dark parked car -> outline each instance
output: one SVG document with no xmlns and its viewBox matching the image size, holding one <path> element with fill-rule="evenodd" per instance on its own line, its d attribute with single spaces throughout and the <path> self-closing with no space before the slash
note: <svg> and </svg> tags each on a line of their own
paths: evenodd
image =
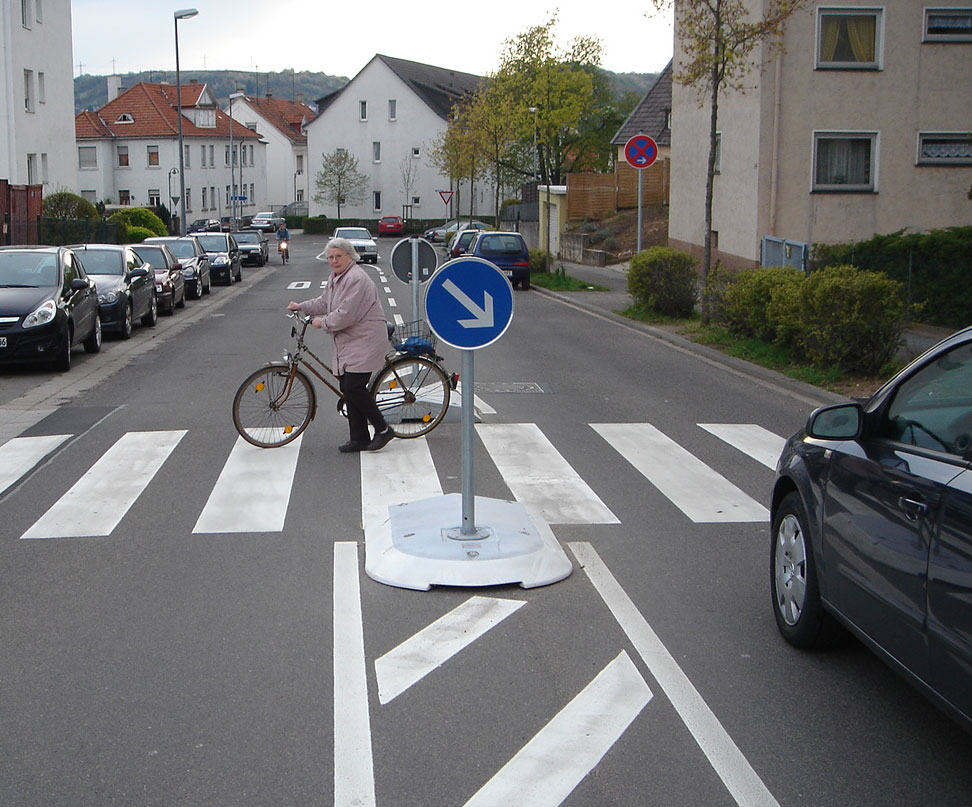
<svg viewBox="0 0 972 807">
<path fill-rule="evenodd" d="M 185 308 L 186 286 L 182 266 L 165 244 L 145 244 L 131 245 L 140 258 L 151 265 L 155 273 L 155 288 L 158 308 L 161 313 L 174 314 L 175 308 Z"/>
<path fill-rule="evenodd" d="M 524 290 L 530 289 L 530 264 L 529 251 L 522 235 L 516 232 L 497 232 L 485 231 L 477 233 L 467 249 L 466 254 L 484 259 L 494 264 L 508 276 L 514 288 L 518 286 Z"/>
<path fill-rule="evenodd" d="M 32 364 L 38 362 L 52 362 L 56 370 L 70 370 L 72 346 L 82 343 L 86 352 L 96 353 L 101 349 L 102 337 L 96 286 L 72 251 L 63 247 L 1 247 L 0 252 L 0 364 Z"/>
<path fill-rule="evenodd" d="M 234 237 L 240 250 L 241 262 L 251 262 L 259 266 L 265 265 L 268 260 L 268 238 L 259 230 L 249 229 L 234 233 Z"/>
<path fill-rule="evenodd" d="M 204 232 L 216 232 L 220 231 L 220 221 L 217 219 L 196 219 L 187 228 L 187 233 Z"/>
<path fill-rule="evenodd" d="M 123 339 L 131 338 L 133 322 L 138 317 L 145 326 L 156 325 L 158 311 L 152 267 L 144 263 L 131 247 L 109 244 L 89 244 L 72 246 L 89 275 L 96 282 L 102 329 L 114 331 Z"/>
<path fill-rule="evenodd" d="M 143 244 L 165 244 L 178 260 L 182 267 L 187 294 L 190 299 L 198 299 L 204 294 L 209 294 L 211 290 L 211 273 L 209 256 L 194 236 L 185 237 L 151 237 L 144 240 Z"/>
<path fill-rule="evenodd" d="M 241 256 L 239 248 L 234 235 L 229 233 L 201 233 L 194 236 L 209 256 L 212 275 L 215 281 L 227 285 L 232 285 L 233 281 L 242 281 Z"/>
<path fill-rule="evenodd" d="M 972 393 L 972 328 L 963 329 L 924 353 L 866 400 L 824 407 L 812 413 L 805 428 L 789 438 L 780 457 L 772 499 L 772 541 L 770 549 L 770 583 L 774 613 L 779 629 L 788 642 L 800 647 L 828 644 L 843 625 L 870 647 L 879 657 L 972 731 Z"/>
<path fill-rule="evenodd" d="M 473 238 L 479 231 L 475 229 L 465 229 L 457 232 L 449 247 L 449 254 L 451 258 L 458 257 L 467 252 Z"/>
</svg>

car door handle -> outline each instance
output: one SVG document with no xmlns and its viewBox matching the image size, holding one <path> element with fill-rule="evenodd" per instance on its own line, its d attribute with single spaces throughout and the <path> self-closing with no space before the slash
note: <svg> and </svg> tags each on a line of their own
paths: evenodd
<svg viewBox="0 0 972 807">
<path fill-rule="evenodd" d="M 911 521 L 916 521 L 928 510 L 928 506 L 923 502 L 902 496 L 898 500 L 898 507 L 904 512 L 907 519 Z"/>
</svg>

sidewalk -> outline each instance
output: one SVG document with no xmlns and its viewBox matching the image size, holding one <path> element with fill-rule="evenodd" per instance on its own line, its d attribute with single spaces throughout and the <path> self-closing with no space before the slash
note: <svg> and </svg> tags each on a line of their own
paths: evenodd
<svg viewBox="0 0 972 807">
<path fill-rule="evenodd" d="M 836 402 L 847 399 L 842 396 L 796 381 L 778 373 L 693 342 L 663 328 L 640 323 L 614 313 L 630 307 L 633 301 L 627 290 L 627 262 L 604 267 L 591 266 L 558 260 L 556 265 L 563 264 L 568 275 L 582 281 L 608 288 L 607 292 L 552 292 L 534 285 L 532 289 L 652 335 L 667 342 L 752 376 L 774 382 L 801 396 Z M 952 330 L 918 324 L 908 329 L 903 336 L 904 343 L 898 354 L 899 361 L 907 362 L 950 334 Z"/>
</svg>

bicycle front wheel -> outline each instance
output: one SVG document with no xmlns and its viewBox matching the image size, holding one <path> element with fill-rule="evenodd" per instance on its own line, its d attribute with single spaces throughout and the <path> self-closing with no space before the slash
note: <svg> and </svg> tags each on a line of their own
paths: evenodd
<svg viewBox="0 0 972 807">
<path fill-rule="evenodd" d="M 298 437 L 312 420 L 315 406 L 315 393 L 308 376 L 296 369 L 291 379 L 291 368 L 285 365 L 270 365 L 254 372 L 240 385 L 233 402 L 233 419 L 236 429 L 243 438 L 255 446 L 267 448 L 285 445 Z"/>
<path fill-rule="evenodd" d="M 447 411 L 450 397 L 450 386 L 448 377 L 436 363 L 421 357 L 404 357 L 393 362 L 383 369 L 372 385 L 372 394 L 380 410 L 397 437 L 404 438 L 418 437 L 427 433 L 442 421 Z"/>
</svg>

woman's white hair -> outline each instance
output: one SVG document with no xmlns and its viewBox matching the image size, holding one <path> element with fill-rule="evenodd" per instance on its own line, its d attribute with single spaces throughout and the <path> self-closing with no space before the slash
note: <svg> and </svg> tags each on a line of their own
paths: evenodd
<svg viewBox="0 0 972 807">
<path fill-rule="evenodd" d="M 352 258 L 354 262 L 358 262 L 360 257 L 352 244 L 348 239 L 341 237 L 330 238 L 325 247 L 325 252 L 334 247 Z"/>
</svg>

